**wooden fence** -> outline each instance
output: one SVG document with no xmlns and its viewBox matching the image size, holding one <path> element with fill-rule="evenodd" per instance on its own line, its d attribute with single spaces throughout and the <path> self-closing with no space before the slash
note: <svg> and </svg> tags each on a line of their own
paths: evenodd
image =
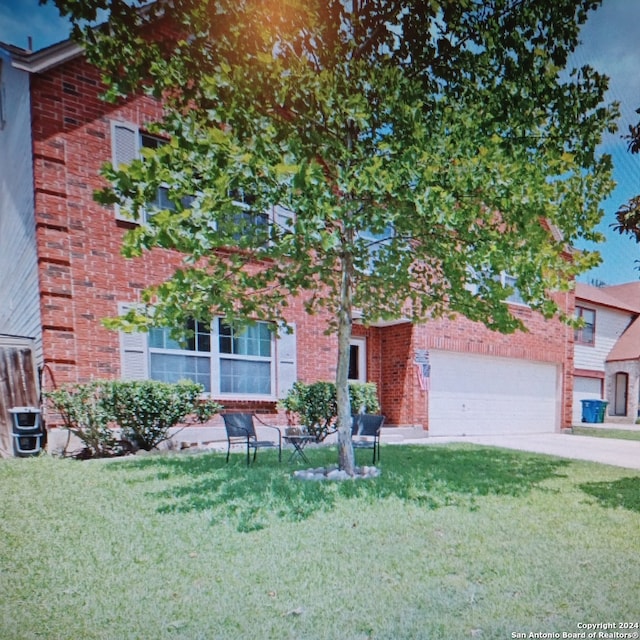
<svg viewBox="0 0 640 640">
<path fill-rule="evenodd" d="M 14 346 L 0 345 L 0 457 L 6 457 L 13 456 L 12 422 L 9 409 L 19 406 L 31 406 L 39 408 L 39 398 L 36 373 L 32 348 L 28 346 Z"/>
</svg>

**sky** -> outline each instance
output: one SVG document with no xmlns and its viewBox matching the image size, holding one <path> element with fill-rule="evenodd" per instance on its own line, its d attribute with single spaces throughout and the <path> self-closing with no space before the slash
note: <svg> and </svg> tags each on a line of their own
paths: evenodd
<svg viewBox="0 0 640 640">
<path fill-rule="evenodd" d="M 610 153 L 614 163 L 614 178 L 618 185 L 611 196 L 601 204 L 605 214 L 598 229 L 607 236 L 607 242 L 596 247 L 584 245 L 577 248 L 597 249 L 603 257 L 603 264 L 578 278 L 584 282 L 599 282 L 612 285 L 640 279 L 640 271 L 635 261 L 640 259 L 640 246 L 629 236 L 622 236 L 611 229 L 618 207 L 640 192 L 640 155 L 631 155 L 627 150 L 627 143 L 621 138 L 631 124 L 636 124 L 640 117 L 635 111 L 640 105 L 640 39 L 637 34 L 640 21 L 640 0 L 604 0 L 602 6 L 591 14 L 581 33 L 582 43 L 571 58 L 571 65 L 578 67 L 588 64 L 610 78 L 607 100 L 620 102 L 619 132 L 608 136 L 601 146 L 602 153 Z M 38 5 L 38 0 L 0 0 L 0 41 L 27 48 L 30 36 L 33 50 L 38 50 L 65 39 L 68 33 L 68 23 L 61 19 L 54 4 Z"/>
</svg>

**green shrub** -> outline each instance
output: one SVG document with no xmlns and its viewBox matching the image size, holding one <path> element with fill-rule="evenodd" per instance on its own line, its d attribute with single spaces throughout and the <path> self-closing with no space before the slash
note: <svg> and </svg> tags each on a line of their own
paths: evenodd
<svg viewBox="0 0 640 640">
<path fill-rule="evenodd" d="M 296 382 L 285 398 L 279 403 L 285 410 L 296 415 L 298 421 L 307 428 L 308 432 L 320 442 L 336 430 L 337 406 L 335 384 L 331 382 L 322 381 L 310 384 Z M 352 413 L 376 413 L 380 410 L 377 394 L 377 388 L 375 383 L 351 383 L 349 387 L 350 400 Z"/>
<path fill-rule="evenodd" d="M 113 455 L 115 440 L 114 434 L 111 427 L 112 417 L 104 403 L 105 389 L 110 383 L 98 381 L 85 384 L 70 384 L 45 394 L 62 417 L 64 427 L 81 440 L 85 446 L 90 457 L 102 457 Z"/>
<path fill-rule="evenodd" d="M 298 421 L 307 428 L 309 434 L 315 437 L 318 442 L 324 440 L 327 436 L 335 431 L 335 421 L 337 414 L 337 408 L 335 386 L 332 382 L 318 382 L 311 384 L 307 384 L 300 382 L 295 382 L 292 388 L 281 402 L 281 406 L 293 414 L 297 415 Z"/>
<path fill-rule="evenodd" d="M 85 444 L 87 457 L 105 457 L 115 455 L 121 451 L 122 443 L 116 440 L 113 427 L 119 426 L 126 441 L 141 449 L 150 450 L 170 437 L 169 430 L 178 425 L 205 421 L 221 410 L 222 406 L 213 401 L 201 401 L 202 386 L 187 380 L 172 384 L 154 381 L 97 381 L 92 383 L 67 385 L 46 395 L 62 417 L 64 427 L 79 438 Z"/>
<path fill-rule="evenodd" d="M 352 413 L 370 413 L 374 414 L 380 412 L 380 407 L 378 399 L 377 388 L 376 383 L 353 383 L 349 385 L 351 408 Z"/>
<path fill-rule="evenodd" d="M 201 401 L 200 396 L 203 390 L 202 386 L 187 380 L 172 384 L 149 380 L 132 382 L 126 381 L 114 381 L 108 386 L 109 392 L 105 399 L 109 412 L 115 421 L 122 429 L 124 436 L 138 447 L 148 451 L 169 438 L 169 430 L 176 425 L 192 423 L 197 421 L 204 422 L 221 410 L 222 406 L 213 401 Z"/>
</svg>

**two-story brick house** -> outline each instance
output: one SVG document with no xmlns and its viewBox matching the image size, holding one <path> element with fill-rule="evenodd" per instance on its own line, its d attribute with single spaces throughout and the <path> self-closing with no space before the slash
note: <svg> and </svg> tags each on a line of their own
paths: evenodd
<svg viewBox="0 0 640 640">
<path fill-rule="evenodd" d="M 242 340 L 233 340 L 229 328 L 216 319 L 211 327 L 198 326 L 194 340 L 182 349 L 159 330 L 147 334 L 119 335 L 102 327 L 101 318 L 117 315 L 137 301 L 141 288 L 164 280 L 180 262 L 180 255 L 161 250 L 130 261 L 119 254 L 123 235 L 133 223 L 120 219 L 117 209 L 101 206 L 92 199 L 93 191 L 105 185 L 98 172 L 105 161 L 124 162 L 153 141 L 144 124 L 157 118 L 161 106 L 149 98 L 137 97 L 115 105 L 102 102 L 99 73 L 86 62 L 79 47 L 69 41 L 33 53 L 5 47 L 6 67 L 27 76 L 31 118 L 23 126 L 23 142 L 31 138 L 32 203 L 22 204 L 20 213 L 7 204 L 1 216 L 23 221 L 35 258 L 24 272 L 20 268 L 11 272 L 12 288 L 0 287 L 0 308 L 11 308 L 24 296 L 31 296 L 31 307 L 39 322 L 18 330 L 35 341 L 44 386 L 102 378 L 154 378 L 171 380 L 186 376 L 203 383 L 207 391 L 229 408 L 243 408 L 275 413 L 277 401 L 295 380 L 311 381 L 335 378 L 337 339 L 324 333 L 327 318 L 306 315 L 301 305 L 293 300 L 289 318 L 295 333 L 276 338 L 260 325 Z M 573 363 L 573 331 L 558 321 L 547 321 L 516 301 L 511 308 L 524 320 L 529 332 L 505 336 L 463 318 L 443 319 L 416 326 L 401 321 L 369 327 L 356 325 L 352 345 L 352 379 L 376 382 L 387 425 L 421 425 L 433 435 L 545 431 L 554 431 L 571 423 Z M 13 237 L 0 236 L 3 271 L 21 260 Z M 573 294 L 566 294 L 559 302 L 569 313 L 573 313 Z M 0 334 L 9 320 L 0 313 Z M 17 181 L 4 188 L 24 191 Z M 278 216 L 278 210 L 263 215 Z"/>
</svg>

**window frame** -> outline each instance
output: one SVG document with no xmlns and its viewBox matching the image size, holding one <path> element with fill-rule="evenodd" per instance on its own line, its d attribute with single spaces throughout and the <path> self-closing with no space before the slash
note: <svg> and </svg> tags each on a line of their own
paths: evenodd
<svg viewBox="0 0 640 640">
<path fill-rule="evenodd" d="M 147 222 L 150 217 L 163 210 L 176 211 L 177 207 L 175 203 L 170 200 L 168 196 L 170 188 L 168 183 L 163 183 L 158 186 L 155 199 L 146 203 L 143 212 L 142 223 Z M 139 128 L 138 129 L 138 152 L 141 159 L 143 158 L 142 153 L 142 149 L 157 149 L 169 142 L 165 139 L 151 134 Z M 184 196 L 181 198 L 182 206 L 186 208 L 190 207 L 194 196 Z M 145 145 L 145 141 L 154 143 Z M 162 205 L 164 199 L 166 206 Z"/>
<path fill-rule="evenodd" d="M 111 146 L 112 166 L 117 169 L 121 166 L 125 166 L 137 159 L 143 159 L 142 149 L 147 148 L 153 149 L 169 142 L 165 139 L 149 133 L 135 123 L 121 120 L 111 120 Z M 281 227 L 290 226 L 293 214 L 280 207 L 273 207 L 271 211 L 256 211 L 252 206 L 252 199 L 240 191 L 236 194 L 229 193 L 233 198 L 232 203 L 238 210 L 238 214 L 244 217 L 248 222 L 261 220 L 260 224 L 266 227 L 268 236 L 270 226 L 276 224 Z M 144 207 L 137 219 L 121 214 L 119 205 L 115 205 L 115 214 L 116 220 L 140 225 L 146 223 L 156 212 L 164 209 L 173 211 L 177 208 L 168 198 L 160 195 L 162 191 L 169 192 L 169 184 L 161 184 L 157 190 L 155 200 Z M 182 197 L 182 205 L 186 208 L 191 206 L 194 196 Z M 168 206 L 160 207 L 155 204 L 161 204 L 163 199 L 168 202 Z"/>
<path fill-rule="evenodd" d="M 177 356 L 207 359 L 209 363 L 209 390 L 204 392 L 213 397 L 224 399 L 239 399 L 272 400 L 276 398 L 277 383 L 276 370 L 277 361 L 276 354 L 276 336 L 270 329 L 269 356 L 237 353 L 227 353 L 220 348 L 221 329 L 224 324 L 221 318 L 215 317 L 210 325 L 209 338 L 209 350 L 199 349 L 197 334 L 192 338 L 194 349 L 184 348 L 176 348 L 167 344 L 163 347 L 152 346 L 153 337 L 150 332 L 147 350 L 149 379 L 158 379 L 153 377 L 152 359 L 153 355 L 160 355 Z M 240 362 L 269 363 L 269 393 L 254 393 L 250 391 L 221 391 L 222 385 L 222 360 Z M 171 340 L 168 336 L 170 329 L 165 328 L 157 330 L 162 332 L 167 343 Z M 258 324 L 268 326 L 267 322 L 256 322 Z M 202 334 L 196 323 L 194 328 Z M 233 332 L 230 337 L 234 340 Z"/>
<path fill-rule="evenodd" d="M 161 145 L 167 144 L 167 140 L 144 131 L 141 127 L 131 122 L 116 120 L 111 120 L 111 129 L 112 164 L 115 169 L 129 164 L 135 160 L 143 160 L 143 148 L 157 148 Z M 119 205 L 115 205 L 115 216 L 117 220 L 140 225 L 146 223 L 156 212 L 164 209 L 175 210 L 176 206 L 169 199 L 165 198 L 170 206 L 164 207 L 156 206 L 156 202 L 161 203 L 162 199 L 159 194 L 163 191 L 169 192 L 169 185 L 163 184 L 158 187 L 155 200 L 148 203 L 142 210 L 140 215 L 136 219 L 123 215 L 120 211 Z M 188 207 L 193 199 L 191 195 L 182 198 L 183 206 Z M 155 145 L 144 144 L 145 141 L 152 141 Z M 125 139 L 128 134 L 129 140 Z"/>
<path fill-rule="evenodd" d="M 269 227 L 273 222 L 273 215 L 266 211 L 258 211 L 253 205 L 254 198 L 248 196 L 242 191 L 230 192 L 229 195 L 232 199 L 232 205 L 237 208 L 237 212 L 234 216 L 234 223 L 239 225 L 240 219 L 248 226 L 257 228 L 263 226 L 267 229 L 267 236 Z M 233 236 L 235 240 L 239 241 L 242 237 L 242 232 L 236 232 Z"/>
<path fill-rule="evenodd" d="M 353 336 L 350 340 L 350 369 L 349 373 L 351 373 L 351 357 L 354 349 L 356 350 L 357 356 L 356 368 L 358 376 L 356 378 L 348 377 L 349 382 L 358 383 L 367 383 L 367 341 L 366 337 L 360 336 Z"/>
<path fill-rule="evenodd" d="M 527 307 L 527 304 L 524 300 L 517 286 L 517 278 L 507 272 L 502 271 L 500 275 L 500 281 L 503 288 L 509 287 L 513 287 L 513 293 L 506 298 L 505 299 L 505 303 Z"/>
<path fill-rule="evenodd" d="M 218 369 L 217 382 L 217 393 L 222 397 L 258 396 L 263 397 L 273 397 L 275 393 L 275 337 L 266 322 L 256 322 L 256 324 L 264 327 L 269 333 L 269 355 L 237 353 L 233 348 L 236 340 L 241 340 L 244 332 L 239 332 L 233 327 L 224 323 L 220 317 L 214 320 L 215 327 L 212 346 L 215 351 Z M 232 362 L 269 364 L 269 378 L 270 392 L 267 394 L 253 393 L 245 391 L 222 391 L 222 361 Z M 221 349 L 221 344 L 223 336 L 231 341 L 232 351 L 228 352 Z M 223 335 L 222 330 L 223 326 L 230 327 L 230 335 Z"/>
<path fill-rule="evenodd" d="M 508 286 L 512 287 L 514 290 L 508 297 L 503 300 L 504 303 L 528 308 L 529 306 L 524 300 L 517 286 L 517 278 L 506 271 L 502 270 L 499 275 L 492 276 L 492 280 L 499 283 L 504 289 Z M 480 288 L 480 283 L 476 282 L 466 282 L 464 288 L 472 294 L 472 295 L 477 296 Z M 472 276 L 477 271 L 468 265 L 467 270 Z"/>
<path fill-rule="evenodd" d="M 592 314 L 593 320 L 591 324 L 585 322 L 585 326 L 574 329 L 574 342 L 583 346 L 595 347 L 596 337 L 596 321 L 597 315 L 595 309 L 581 305 L 576 305 L 574 314 L 577 319 L 584 319 L 584 311 L 588 312 Z M 591 340 L 586 340 L 584 337 L 584 331 L 587 327 L 591 327 Z"/>
</svg>

